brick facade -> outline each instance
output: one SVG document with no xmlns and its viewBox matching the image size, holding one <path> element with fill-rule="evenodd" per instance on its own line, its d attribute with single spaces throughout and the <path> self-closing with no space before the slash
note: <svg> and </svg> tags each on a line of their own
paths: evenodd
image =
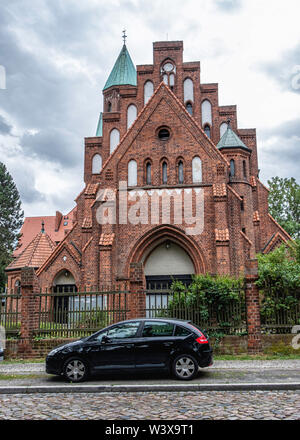
<svg viewBox="0 0 300 440">
<path fill-rule="evenodd" d="M 183 62 L 183 41 L 157 42 L 153 44 L 153 64 L 137 66 L 137 86 L 129 85 L 112 86 L 103 91 L 103 125 L 102 136 L 85 138 L 84 179 L 85 187 L 76 200 L 76 218 L 72 228 L 36 273 L 42 288 L 52 288 L 54 277 L 63 269 L 72 273 L 78 288 L 103 286 L 120 283 L 137 291 L 145 284 L 143 266 L 146 256 L 159 244 L 168 240 L 182 247 L 191 258 L 196 273 L 229 274 L 237 276 L 244 274 L 247 261 L 254 258 L 257 253 L 289 239 L 288 234 L 280 228 L 268 213 L 268 191 L 258 178 L 258 160 L 255 129 L 239 129 L 236 105 L 219 106 L 218 84 L 201 84 L 200 62 Z M 190 235 L 186 232 L 192 227 L 185 219 L 179 224 L 174 218 L 184 212 L 184 194 L 193 193 L 193 214 L 197 209 L 197 191 L 202 194 L 204 207 L 203 228 L 198 234 Z M 138 196 L 138 191 L 146 191 L 143 196 L 148 197 L 157 190 L 170 194 L 181 194 L 182 199 L 171 198 L 171 204 L 163 207 L 162 195 L 156 192 L 161 210 L 153 223 L 144 220 L 142 209 L 151 208 L 150 199 L 138 212 L 137 201 L 129 200 L 129 194 Z M 231 127 L 249 149 L 236 148 L 220 150 L 216 147 L 220 139 L 220 126 L 230 118 Z M 128 182 L 128 163 L 133 160 L 137 163 L 137 185 L 124 192 L 119 189 L 120 182 Z M 161 70 L 167 61 L 176 67 L 174 86 L 171 88 L 164 84 Z M 210 139 L 204 132 L 202 121 L 202 102 L 208 100 L 211 105 Z M 187 111 L 184 92 L 184 81 L 188 78 L 193 81 L 192 115 Z M 197 183 L 193 180 L 192 161 L 197 155 L 202 161 L 202 181 Z M 120 142 L 114 152 L 110 154 L 110 134 L 113 129 L 119 130 Z M 127 130 L 127 108 L 133 104 L 137 107 L 137 118 Z M 125 200 L 127 214 L 140 213 L 140 223 L 126 222 L 126 216 L 120 206 Z M 92 164 L 94 154 L 100 154 L 102 158 L 102 171 L 93 175 Z M 144 86 L 147 81 L 152 81 L 154 92 L 145 106 L 144 100 Z M 98 217 L 101 211 L 107 215 L 110 211 L 116 222 L 99 225 Z M 159 139 L 158 132 L 162 126 L 169 130 L 170 136 L 167 140 Z M 167 183 L 163 182 L 162 169 L 164 161 L 167 165 L 168 175 Z M 183 165 L 183 181 L 179 183 L 178 176 L 180 161 Z M 151 163 L 151 183 L 147 182 L 147 163 Z M 230 162 L 233 158 L 235 162 L 235 175 L 230 175 Z M 138 299 L 135 306 L 138 311 L 139 303 Z"/>
</svg>

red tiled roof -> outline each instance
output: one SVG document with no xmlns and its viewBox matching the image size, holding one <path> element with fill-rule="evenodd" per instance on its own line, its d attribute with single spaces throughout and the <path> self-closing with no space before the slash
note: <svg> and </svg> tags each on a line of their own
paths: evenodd
<svg viewBox="0 0 300 440">
<path fill-rule="evenodd" d="M 9 270 L 17 269 L 25 267 L 32 267 L 37 268 L 41 266 L 44 262 L 51 254 L 55 248 L 55 244 L 47 233 L 43 232 L 39 232 L 36 236 L 27 246 L 23 251 L 7 268 Z"/>
<path fill-rule="evenodd" d="M 64 239 L 65 235 L 72 227 L 75 219 L 74 216 L 76 207 L 64 216 L 58 212 L 56 216 L 48 216 L 30 217 L 26 217 L 20 232 L 22 234 L 20 239 L 18 248 L 14 252 L 14 257 L 18 257 L 31 242 L 41 230 L 42 222 L 44 222 L 44 227 L 45 231 L 49 236 L 54 243 L 60 242 Z M 57 222 L 60 218 L 59 224 L 57 229 Z"/>
</svg>

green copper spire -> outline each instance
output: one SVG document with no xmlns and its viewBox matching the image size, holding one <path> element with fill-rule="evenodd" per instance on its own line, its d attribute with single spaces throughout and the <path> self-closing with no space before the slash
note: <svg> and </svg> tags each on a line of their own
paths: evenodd
<svg viewBox="0 0 300 440">
<path fill-rule="evenodd" d="M 125 85 L 130 85 L 137 86 L 137 75 L 135 67 L 132 61 L 128 51 L 126 45 L 124 44 L 116 62 L 105 85 L 103 90 L 105 90 L 112 86 Z"/>
<path fill-rule="evenodd" d="M 219 149 L 230 148 L 241 148 L 247 151 L 253 151 L 248 147 L 247 147 L 241 139 L 237 136 L 235 132 L 231 129 L 230 122 L 228 122 L 228 126 L 226 132 L 225 132 L 217 145 L 218 150 Z"/>
<path fill-rule="evenodd" d="M 103 122 L 102 111 L 100 114 L 98 123 L 96 132 L 96 136 L 102 137 L 103 135 Z"/>
</svg>

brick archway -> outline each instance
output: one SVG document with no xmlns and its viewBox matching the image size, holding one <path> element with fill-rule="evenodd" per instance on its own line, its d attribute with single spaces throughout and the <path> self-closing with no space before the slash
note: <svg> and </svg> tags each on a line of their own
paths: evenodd
<svg viewBox="0 0 300 440">
<path fill-rule="evenodd" d="M 169 225 L 163 225 L 155 228 L 148 232 L 138 240 L 135 246 L 129 256 L 126 271 L 130 277 L 130 268 L 132 264 L 143 263 L 148 255 L 160 244 L 167 240 L 173 242 L 182 248 L 188 254 L 192 261 L 195 269 L 195 274 L 205 273 L 207 270 L 207 264 L 204 256 L 201 250 L 197 244 L 179 228 Z"/>
</svg>

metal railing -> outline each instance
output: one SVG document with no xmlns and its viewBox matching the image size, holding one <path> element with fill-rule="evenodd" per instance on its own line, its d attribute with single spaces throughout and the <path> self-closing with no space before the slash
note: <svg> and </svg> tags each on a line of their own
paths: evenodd
<svg viewBox="0 0 300 440">
<path fill-rule="evenodd" d="M 260 308 L 261 312 L 261 329 L 264 334 L 290 334 L 293 326 L 300 325 L 300 291 L 290 291 L 286 292 L 277 292 L 271 296 L 271 301 L 267 299 L 269 294 L 261 292 Z"/>
<path fill-rule="evenodd" d="M 189 320 L 203 329 L 213 334 L 220 333 L 231 335 L 247 334 L 246 311 L 245 297 L 243 289 L 238 291 L 238 301 L 233 300 L 224 305 L 216 304 L 207 304 L 200 298 L 195 298 L 191 301 L 187 290 L 175 293 L 168 289 L 160 288 L 159 285 L 150 290 L 146 290 L 146 316 L 150 318 L 159 317 L 167 317 L 186 320 Z"/>
<path fill-rule="evenodd" d="M 14 292 L 10 293 L 6 291 L 5 293 L 0 293 L 0 326 L 4 327 L 6 331 L 6 338 L 15 337 L 19 335 L 21 324 L 21 295 Z"/>
</svg>

